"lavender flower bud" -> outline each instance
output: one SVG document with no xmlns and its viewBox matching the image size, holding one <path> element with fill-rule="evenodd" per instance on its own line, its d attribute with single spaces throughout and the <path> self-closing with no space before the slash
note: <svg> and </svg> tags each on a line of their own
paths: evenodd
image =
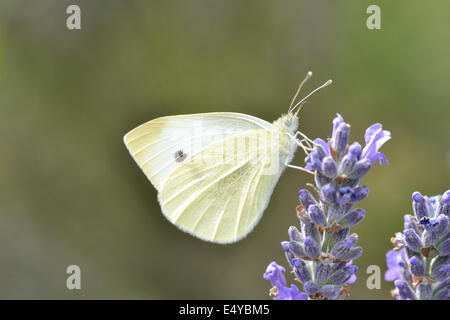
<svg viewBox="0 0 450 320">
<path fill-rule="evenodd" d="M 294 241 L 303 242 L 304 238 L 300 232 L 295 226 L 290 226 L 288 230 L 288 233 L 290 240 Z"/>
<path fill-rule="evenodd" d="M 447 288 L 442 288 L 444 289 L 436 290 L 435 299 L 440 300 L 450 300 L 450 290 Z"/>
<path fill-rule="evenodd" d="M 353 188 L 351 187 L 339 187 L 337 193 L 339 196 L 337 200 L 338 204 L 342 205 L 352 202 L 355 197 L 355 192 Z"/>
<path fill-rule="evenodd" d="M 320 226 L 324 226 L 326 223 L 326 218 L 324 212 L 316 205 L 311 205 L 308 209 L 308 216 L 313 223 Z"/>
<path fill-rule="evenodd" d="M 322 172 L 326 177 L 331 178 L 331 179 L 336 177 L 337 175 L 337 167 L 335 162 L 331 156 L 328 156 L 323 159 L 321 167 Z"/>
<path fill-rule="evenodd" d="M 281 244 L 282 247 L 285 252 L 290 252 L 289 249 L 289 242 L 287 241 L 282 241 Z"/>
<path fill-rule="evenodd" d="M 432 273 L 432 277 L 438 281 L 441 281 L 446 279 L 450 277 L 450 264 L 445 264 L 447 265 L 443 265 L 439 266 L 436 268 L 433 267 Z"/>
<path fill-rule="evenodd" d="M 439 256 L 432 262 L 431 266 L 432 270 L 433 270 L 441 266 L 448 264 L 450 264 L 450 256 Z"/>
<path fill-rule="evenodd" d="M 352 202 L 355 203 L 359 202 L 367 198 L 370 190 L 367 186 L 363 185 L 354 189 L 354 197 Z"/>
<path fill-rule="evenodd" d="M 337 243 L 331 251 L 330 253 L 337 259 L 343 259 L 349 253 L 351 248 L 354 246 L 353 242 L 348 240 L 344 240 L 344 241 Z"/>
<path fill-rule="evenodd" d="M 415 256 L 413 256 L 410 260 L 409 264 L 410 266 L 410 270 L 412 274 L 418 277 L 424 275 L 425 271 L 425 266 L 422 260 Z"/>
<path fill-rule="evenodd" d="M 304 250 L 307 255 L 308 256 L 313 259 L 318 258 L 319 254 L 320 254 L 320 250 L 319 246 L 314 239 L 310 237 L 306 237 L 304 241 Z"/>
<path fill-rule="evenodd" d="M 402 280 L 396 280 L 394 283 L 398 290 L 401 298 L 407 300 L 407 299 L 414 300 L 415 298 L 415 294 L 411 288 L 409 287 L 407 282 Z"/>
<path fill-rule="evenodd" d="M 301 243 L 296 241 L 290 241 L 289 244 L 289 250 L 294 256 L 298 257 L 302 257 L 306 256 L 306 254 L 303 247 Z"/>
<path fill-rule="evenodd" d="M 449 217 L 450 217 L 450 190 L 447 190 L 442 196 L 440 202 L 437 212 L 438 215 L 443 214 Z"/>
<path fill-rule="evenodd" d="M 321 284 L 326 282 L 327 281 L 330 274 L 331 269 L 331 265 L 329 264 L 325 264 L 320 261 L 315 266 L 314 278 L 317 283 Z"/>
<path fill-rule="evenodd" d="M 361 145 L 357 142 L 355 142 L 351 144 L 348 151 L 353 155 L 354 155 L 356 159 L 359 159 L 361 155 L 362 149 Z"/>
<path fill-rule="evenodd" d="M 326 202 L 331 204 L 336 202 L 336 190 L 337 192 L 335 185 L 334 187 L 331 183 L 324 186 L 323 185 L 322 192 L 322 196 L 325 201 Z"/>
<path fill-rule="evenodd" d="M 315 282 L 311 281 L 307 281 L 306 283 L 305 281 L 303 288 L 305 292 L 309 295 L 314 295 L 319 291 L 319 287 L 318 286 Z"/>
<path fill-rule="evenodd" d="M 437 283 L 434 289 L 435 292 L 437 292 L 443 288 L 447 289 L 448 290 L 449 285 L 450 287 L 450 278 L 448 278 L 444 280 L 439 283 Z"/>
<path fill-rule="evenodd" d="M 347 263 L 345 262 L 336 262 L 332 264 L 332 267 L 330 271 L 330 274 L 333 274 L 343 269 L 347 266 Z"/>
<path fill-rule="evenodd" d="M 413 229 L 418 235 L 420 232 L 416 219 L 416 218 L 410 215 L 405 215 L 404 218 L 404 229 Z"/>
<path fill-rule="evenodd" d="M 350 251 L 347 256 L 344 257 L 343 260 L 350 261 L 350 260 L 354 260 L 358 258 L 362 255 L 363 251 L 363 250 L 360 246 L 350 249 Z"/>
<path fill-rule="evenodd" d="M 421 192 L 414 192 L 412 196 L 413 203 L 412 206 L 415 215 L 418 220 L 419 220 L 423 217 L 428 217 L 429 215 L 426 205 L 424 197 L 419 193 Z"/>
<path fill-rule="evenodd" d="M 354 154 L 349 152 L 343 157 L 339 165 L 339 169 L 338 171 L 340 175 L 350 175 L 351 173 L 352 172 L 357 160 L 357 158 Z"/>
<path fill-rule="evenodd" d="M 342 241 L 346 238 L 349 233 L 349 228 L 344 228 L 339 231 L 338 232 L 331 235 L 329 241 L 329 245 L 330 247 L 334 247 L 338 242 Z"/>
<path fill-rule="evenodd" d="M 304 234 L 306 239 L 306 237 L 310 237 L 313 239 L 318 243 L 322 242 L 321 241 L 321 237 L 316 225 L 308 221 L 304 221 L 302 227 L 303 234 Z"/>
<path fill-rule="evenodd" d="M 419 253 L 422 248 L 422 242 L 417 234 L 411 229 L 407 229 L 403 231 L 405 241 L 409 249 Z"/>
<path fill-rule="evenodd" d="M 305 189 L 301 189 L 300 191 L 299 189 L 299 198 L 300 204 L 301 204 L 307 208 L 310 206 L 310 205 L 318 203 L 316 201 L 309 191 Z"/>
<path fill-rule="evenodd" d="M 418 298 L 421 300 L 430 300 L 432 297 L 432 286 L 425 279 L 418 285 L 417 290 Z"/>
<path fill-rule="evenodd" d="M 324 141 L 321 139 L 315 139 L 314 141 L 315 145 L 314 150 L 317 152 L 321 162 L 323 158 L 327 156 L 327 152 L 324 150 L 328 150 L 328 144 Z"/>
<path fill-rule="evenodd" d="M 306 165 L 306 169 L 311 170 L 321 170 L 321 159 L 318 152 L 317 151 L 313 151 L 309 153 L 305 159 Z"/>
<path fill-rule="evenodd" d="M 335 299 L 339 296 L 341 291 L 341 287 L 339 286 L 330 285 L 326 285 L 321 288 L 320 292 L 325 298 L 330 299 Z"/>
<path fill-rule="evenodd" d="M 450 255 L 450 239 L 447 239 L 440 244 L 438 248 L 440 257 L 441 256 L 445 256 Z"/>
<path fill-rule="evenodd" d="M 350 235 L 347 239 L 349 241 L 354 245 L 357 243 L 358 239 L 359 239 L 358 234 L 354 233 Z"/>
<path fill-rule="evenodd" d="M 335 134 L 332 138 L 332 147 L 338 156 L 339 157 L 346 149 L 348 143 L 349 133 L 349 126 L 345 123 L 341 123 L 337 128 L 335 132 Z"/>
<path fill-rule="evenodd" d="M 438 238 L 437 233 L 433 231 L 431 231 L 425 230 L 422 235 L 422 240 L 424 248 L 425 247 L 435 246 L 437 242 Z"/>
<path fill-rule="evenodd" d="M 292 264 L 292 260 L 296 257 L 290 252 L 289 246 L 289 242 L 285 241 L 283 241 L 282 240 L 281 245 L 285 254 L 287 260 L 290 265 L 293 266 Z"/>
<path fill-rule="evenodd" d="M 345 207 L 341 205 L 330 205 L 329 207 L 328 205 L 327 218 L 328 222 L 332 222 L 336 220 L 345 214 Z"/>
<path fill-rule="evenodd" d="M 439 267 L 448 264 L 450 264 L 450 256 L 438 256 L 431 264 L 431 268 L 433 271 Z"/>
<path fill-rule="evenodd" d="M 349 280 L 350 277 L 357 272 L 358 268 L 354 265 L 349 265 L 351 266 L 346 266 L 346 267 L 333 274 L 331 277 L 330 283 L 336 285 L 342 285 Z"/>
<path fill-rule="evenodd" d="M 292 261 L 294 269 L 294 272 L 298 280 L 302 283 L 304 283 L 310 280 L 311 280 L 311 275 L 304 261 L 300 260 L 301 259 L 294 258 Z"/>
<path fill-rule="evenodd" d="M 444 215 L 445 214 L 441 214 L 437 217 L 438 225 L 435 231 L 437 234 L 441 234 L 446 231 L 449 225 L 449 220 L 448 216 Z"/>
<path fill-rule="evenodd" d="M 336 132 L 339 127 L 343 122 L 344 124 L 344 120 L 340 114 L 336 114 L 336 116 L 333 120 L 333 126 L 332 137 L 333 139 L 336 135 Z"/>
<path fill-rule="evenodd" d="M 356 162 L 354 169 L 351 175 L 354 179 L 360 179 L 371 169 L 372 163 L 370 159 L 365 158 Z"/>
<path fill-rule="evenodd" d="M 345 227 L 350 227 L 354 226 L 363 220 L 363 219 L 365 215 L 365 210 L 364 210 L 360 208 L 356 208 L 346 215 L 340 222 L 341 225 Z"/>
</svg>

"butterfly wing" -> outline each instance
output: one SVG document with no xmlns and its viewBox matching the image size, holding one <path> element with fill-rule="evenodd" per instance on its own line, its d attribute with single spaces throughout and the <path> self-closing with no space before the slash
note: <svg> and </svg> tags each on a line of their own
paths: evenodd
<svg viewBox="0 0 450 320">
<path fill-rule="evenodd" d="M 241 133 L 226 138 L 210 145 L 200 151 L 174 169 L 167 178 L 158 196 L 164 215 L 173 223 L 181 229 L 204 240 L 220 243 L 231 243 L 239 240 L 248 234 L 258 222 L 269 201 L 271 194 L 285 166 L 279 164 L 278 149 L 278 134 L 273 130 L 260 129 Z"/>
<path fill-rule="evenodd" d="M 183 155 L 183 159 L 195 154 L 207 146 L 224 138 L 248 131 L 262 129 L 273 129 L 272 124 L 261 119 L 240 113 L 209 113 L 163 117 L 155 119 L 143 124 L 132 130 L 124 136 L 124 142 L 133 158 L 157 190 L 160 191 L 169 174 L 173 171 L 183 162 L 176 155 Z"/>
</svg>

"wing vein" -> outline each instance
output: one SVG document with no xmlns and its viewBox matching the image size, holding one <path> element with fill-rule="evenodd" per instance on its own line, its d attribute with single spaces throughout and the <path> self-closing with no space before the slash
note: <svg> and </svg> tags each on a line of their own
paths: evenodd
<svg viewBox="0 0 450 320">
<path fill-rule="evenodd" d="M 231 198 L 229 198 L 222 210 L 216 224 L 212 237 L 213 240 L 215 240 L 218 229 L 219 226 L 222 219 L 223 215 L 231 200 Z"/>
<path fill-rule="evenodd" d="M 175 222 L 178 221 L 181 216 L 185 213 L 187 208 L 194 203 L 194 201 L 211 187 L 220 181 L 224 179 L 234 172 L 242 167 L 248 163 L 248 161 L 246 161 L 241 164 L 237 164 L 239 165 L 233 167 L 229 170 L 202 189 L 191 197 L 186 200 L 188 200 L 188 204 L 184 207 L 178 216 L 174 220 Z M 166 204 L 166 202 L 163 203 Z"/>
<path fill-rule="evenodd" d="M 238 216 L 237 216 L 235 232 L 235 237 L 237 237 L 237 235 L 239 228 L 241 220 L 241 216 L 246 203 L 248 198 L 250 188 L 255 177 L 259 171 L 260 170 L 256 170 L 255 173 L 249 181 L 248 185 L 246 186 L 245 197 L 243 202 L 239 209 Z"/>
<path fill-rule="evenodd" d="M 202 213 L 198 219 L 193 227 L 192 232 L 196 232 L 195 231 L 198 225 L 202 219 L 213 203 L 214 202 L 210 202 L 207 207 Z"/>
</svg>

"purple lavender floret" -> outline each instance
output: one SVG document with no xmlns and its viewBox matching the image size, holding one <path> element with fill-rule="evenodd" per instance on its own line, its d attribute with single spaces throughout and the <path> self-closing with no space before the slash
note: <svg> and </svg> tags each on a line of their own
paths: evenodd
<svg viewBox="0 0 450 320">
<path fill-rule="evenodd" d="M 306 300 L 308 296 L 304 293 L 300 291 L 293 283 L 290 288 L 286 286 L 286 280 L 284 275 L 285 271 L 285 267 L 279 266 L 276 262 L 272 262 L 267 268 L 266 272 L 264 274 L 264 279 L 271 281 L 273 287 L 270 293 L 276 300 Z"/>
<path fill-rule="evenodd" d="M 385 281 L 393 281 L 396 288 L 391 294 L 398 300 L 450 300 L 450 232 L 449 228 L 450 206 L 450 189 L 443 193 L 445 194 L 432 197 L 423 196 L 420 192 L 413 192 L 412 197 L 412 206 L 414 215 L 404 215 L 404 231 L 395 235 L 391 240 L 395 248 L 386 254 L 386 258 L 388 269 L 385 274 Z"/>
<path fill-rule="evenodd" d="M 374 124 L 367 129 L 365 135 L 366 145 L 363 149 L 360 144 L 356 142 L 349 144 L 350 127 L 339 114 L 333 121 L 332 137 L 326 142 L 321 139 L 314 140 L 314 148 L 305 159 L 306 169 L 314 171 L 316 196 L 306 189 L 299 190 L 299 200 L 300 204 L 297 208 L 297 215 L 300 221 L 300 228 L 291 225 L 288 232 L 289 240 L 281 242 L 284 253 L 296 279 L 302 284 L 304 293 L 299 291 L 296 286 L 287 287 L 284 275 L 285 269 L 274 262 L 268 266 L 264 278 L 271 281 L 273 287 L 270 292 L 275 299 L 291 299 L 295 297 L 302 299 L 342 299 L 349 295 L 349 284 L 356 281 L 357 267 L 351 262 L 362 255 L 362 248 L 357 245 L 358 235 L 350 232 L 350 228 L 361 222 L 365 215 L 365 209 L 353 208 L 355 204 L 365 199 L 369 193 L 369 187 L 359 184 L 360 180 L 371 168 L 376 161 L 387 164 L 387 158 L 378 151 L 384 143 L 391 138 L 390 132 L 383 130 L 381 124 Z"/>
</svg>

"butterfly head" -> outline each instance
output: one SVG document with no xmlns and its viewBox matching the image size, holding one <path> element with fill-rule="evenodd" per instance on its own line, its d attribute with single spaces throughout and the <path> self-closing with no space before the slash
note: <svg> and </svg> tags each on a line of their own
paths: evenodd
<svg viewBox="0 0 450 320">
<path fill-rule="evenodd" d="M 274 122 L 274 126 L 279 128 L 280 131 L 284 131 L 292 135 L 293 134 L 297 131 L 298 127 L 299 120 L 297 115 L 296 114 L 288 113 L 289 114 L 282 115 L 279 119 Z"/>
</svg>

